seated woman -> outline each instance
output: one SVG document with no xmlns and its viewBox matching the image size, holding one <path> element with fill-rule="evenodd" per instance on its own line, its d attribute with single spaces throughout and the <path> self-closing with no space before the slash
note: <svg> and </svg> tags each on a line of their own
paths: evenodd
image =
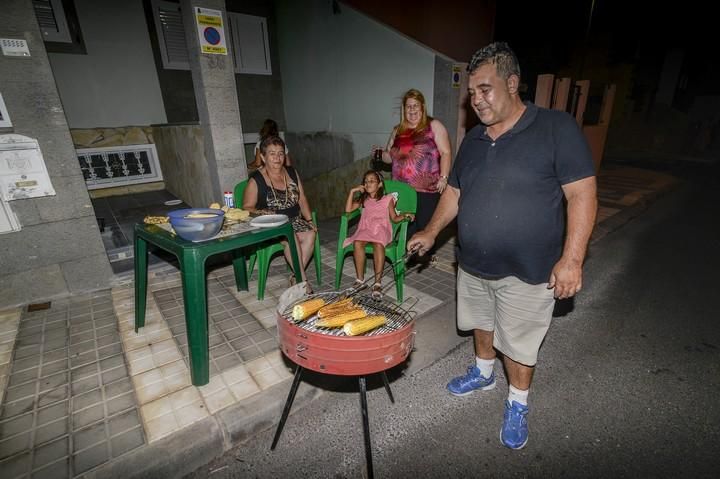
<svg viewBox="0 0 720 479">
<path fill-rule="evenodd" d="M 294 168 L 285 166 L 285 144 L 281 138 L 275 136 L 266 138 L 260 145 L 261 160 L 264 167 L 254 172 L 250 177 L 244 193 L 242 208 L 254 214 L 283 214 L 288 216 L 295 232 L 295 237 L 298 248 L 299 259 L 302 267 L 301 273 L 303 281 L 307 281 L 305 270 L 312 256 L 316 230 L 311 218 L 311 211 L 299 177 Z M 286 259 L 292 268 L 291 259 L 287 242 L 283 241 Z M 290 281 L 294 285 L 294 274 Z M 312 292 L 308 282 L 308 293 Z"/>
</svg>

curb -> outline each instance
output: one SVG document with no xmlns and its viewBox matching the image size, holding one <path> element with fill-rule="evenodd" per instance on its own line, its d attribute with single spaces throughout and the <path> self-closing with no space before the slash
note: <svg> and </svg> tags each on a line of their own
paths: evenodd
<svg viewBox="0 0 720 479">
<path fill-rule="evenodd" d="M 243 402 L 231 406 L 211 416 L 153 443 L 137 449 L 91 471 L 81 477 L 89 479 L 146 479 L 162 477 L 182 477 L 205 465 L 256 434 L 275 425 L 280 417 L 286 400 L 291 379 L 278 384 Z M 302 381 L 293 403 L 292 413 L 309 404 L 322 395 L 323 391 Z"/>
</svg>

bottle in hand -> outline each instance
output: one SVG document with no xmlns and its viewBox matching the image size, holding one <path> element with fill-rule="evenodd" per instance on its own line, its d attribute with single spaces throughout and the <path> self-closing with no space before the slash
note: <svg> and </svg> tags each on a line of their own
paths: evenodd
<svg viewBox="0 0 720 479">
<path fill-rule="evenodd" d="M 372 169 L 376 171 L 380 171 L 383 167 L 383 163 L 382 158 L 383 150 L 379 148 L 378 148 L 374 150 L 372 162 Z"/>
</svg>

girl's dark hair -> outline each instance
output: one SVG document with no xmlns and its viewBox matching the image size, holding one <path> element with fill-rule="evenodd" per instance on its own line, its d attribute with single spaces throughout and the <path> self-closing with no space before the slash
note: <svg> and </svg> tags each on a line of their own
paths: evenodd
<svg viewBox="0 0 720 479">
<path fill-rule="evenodd" d="M 373 170 L 369 170 L 364 173 L 363 178 L 363 183 L 364 185 L 365 178 L 370 175 L 374 175 L 378 182 L 379 182 L 379 186 L 376 194 L 376 198 L 382 198 L 384 195 L 384 180 L 382 175 L 380 172 Z M 367 192 L 362 192 L 359 199 L 361 205 L 363 206 L 366 199 L 370 197 Z"/>
<path fill-rule="evenodd" d="M 270 119 L 266 119 L 264 122 L 262 127 L 260 131 L 260 135 L 261 141 L 268 137 L 273 136 L 279 136 L 278 125 L 274 120 Z"/>
<path fill-rule="evenodd" d="M 260 150 L 263 156 L 265 156 L 267 148 L 271 145 L 276 145 L 282 147 L 283 153 L 285 150 L 285 142 L 278 136 L 270 136 L 261 141 Z"/>
</svg>

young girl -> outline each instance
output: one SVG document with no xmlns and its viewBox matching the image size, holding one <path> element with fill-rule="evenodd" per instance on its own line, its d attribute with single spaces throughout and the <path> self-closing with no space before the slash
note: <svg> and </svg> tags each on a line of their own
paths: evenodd
<svg viewBox="0 0 720 479">
<path fill-rule="evenodd" d="M 410 214 L 397 215 L 395 210 L 396 200 L 392 194 L 384 196 L 384 186 L 381 174 L 375 171 L 371 170 L 365 173 L 362 184 L 351 189 L 347 198 L 345 211 L 349 213 L 360 207 L 363 208 L 358 226 L 354 234 L 344 241 L 343 248 L 353 242 L 354 249 L 353 254 L 356 273 L 354 288 L 360 288 L 364 282 L 365 258 L 365 245 L 371 243 L 373 248 L 374 270 L 375 282 L 372 289 L 372 299 L 380 300 L 382 296 L 381 278 L 383 273 L 385 258 L 385 246 L 392 241 L 392 228 L 391 221 L 396 223 L 406 219 L 414 220 L 414 215 Z"/>
</svg>

